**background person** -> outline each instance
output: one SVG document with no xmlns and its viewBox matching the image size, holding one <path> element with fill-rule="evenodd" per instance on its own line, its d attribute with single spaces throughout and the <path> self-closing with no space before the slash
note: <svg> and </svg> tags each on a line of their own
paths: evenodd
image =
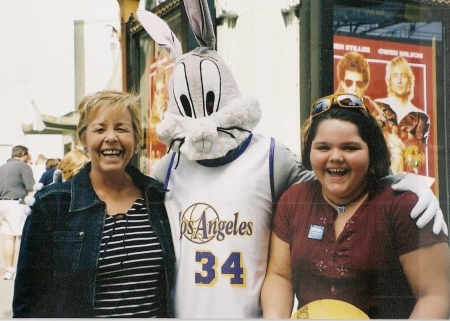
<svg viewBox="0 0 450 321">
<path fill-rule="evenodd" d="M 390 163 L 390 156 L 381 130 L 375 119 L 370 116 L 359 99 L 354 95 L 326 96 L 312 105 L 311 122 L 302 156 L 303 163 L 307 169 L 313 170 L 318 180 L 292 186 L 281 197 L 274 219 L 268 271 L 262 290 L 262 305 L 265 318 L 289 318 L 293 307 L 294 292 L 301 307 L 308 303 L 322 299 L 332 299 L 344 301 L 358 307 L 371 318 L 410 318 L 446 319 L 450 313 L 450 256 L 447 237 L 442 233 L 437 236 L 433 234 L 431 224 L 419 229 L 409 215 L 418 199 L 412 192 L 395 193 L 390 186 L 382 183 L 381 178 L 387 175 Z"/>
<path fill-rule="evenodd" d="M 34 163 L 34 164 L 31 165 L 35 182 L 39 182 L 39 181 L 43 174 L 46 170 L 46 162 L 47 158 L 42 154 L 39 154 L 36 159 Z M 30 155 L 30 160 L 27 161 L 27 163 L 30 163 L 31 157 Z"/>
<path fill-rule="evenodd" d="M 58 169 L 62 171 L 62 177 L 63 181 L 69 180 L 81 170 L 90 160 L 89 154 L 84 152 L 77 148 L 75 148 L 66 153 L 61 161 L 58 165 Z"/>
<path fill-rule="evenodd" d="M 36 201 L 25 225 L 15 284 L 13 303 L 13 317 L 46 317 L 66 318 L 84 317 L 171 317 L 171 303 L 170 296 L 174 279 L 174 255 L 169 224 L 164 205 L 164 191 L 161 185 L 129 164 L 131 158 L 140 145 L 142 137 L 141 111 L 137 95 L 113 91 L 105 91 L 87 95 L 79 106 L 80 118 L 76 133 L 91 160 L 74 178 L 62 183 L 53 183 L 35 194 Z"/>
<path fill-rule="evenodd" d="M 53 175 L 59 163 L 59 161 L 58 159 L 48 158 L 45 163 L 46 169 L 46 171 L 44 172 L 39 180 L 39 183 L 41 183 L 45 186 L 51 184 L 53 181 Z"/>
<path fill-rule="evenodd" d="M 6 266 L 6 272 L 4 276 L 4 280 L 10 280 L 14 278 L 16 270 L 14 260 L 16 253 L 16 243 L 20 242 L 23 228 L 26 218 L 23 208 L 22 201 L 27 195 L 33 191 L 34 179 L 31 167 L 27 164 L 29 157 L 28 152 L 28 148 L 24 146 L 18 145 L 12 148 L 12 158 L 5 164 L 0 167 L 0 213 L 3 217 L 1 231 L 4 235 L 3 253 Z"/>
</svg>

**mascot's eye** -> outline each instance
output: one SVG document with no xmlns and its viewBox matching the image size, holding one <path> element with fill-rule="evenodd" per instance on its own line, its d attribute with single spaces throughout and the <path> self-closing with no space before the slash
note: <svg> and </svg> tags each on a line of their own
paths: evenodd
<svg viewBox="0 0 450 321">
<path fill-rule="evenodd" d="M 221 76 L 220 71 L 215 61 L 206 59 L 201 62 L 200 66 L 201 70 L 201 75 L 203 90 L 203 104 L 204 112 L 203 110 L 205 116 L 210 115 L 218 110 L 220 101 L 221 93 Z"/>
<path fill-rule="evenodd" d="M 206 94 L 206 109 L 208 116 L 212 114 L 214 110 L 215 95 L 214 92 L 210 91 Z"/>
<path fill-rule="evenodd" d="M 192 110 L 190 105 L 189 100 L 186 95 L 181 95 L 180 97 L 180 101 L 187 117 L 191 117 L 192 119 Z"/>
<path fill-rule="evenodd" d="M 196 116 L 190 92 L 187 81 L 186 69 L 186 65 L 181 62 L 176 67 L 174 71 L 173 78 L 173 95 L 175 99 L 180 115 L 190 117 L 196 118 Z"/>
</svg>

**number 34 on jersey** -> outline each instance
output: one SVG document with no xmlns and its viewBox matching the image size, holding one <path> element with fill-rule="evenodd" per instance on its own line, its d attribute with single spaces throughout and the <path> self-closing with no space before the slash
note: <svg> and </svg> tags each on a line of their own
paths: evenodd
<svg viewBox="0 0 450 321">
<path fill-rule="evenodd" d="M 211 286 L 215 284 L 220 277 L 228 277 L 231 286 L 236 287 L 245 287 L 245 269 L 243 265 L 243 259 L 241 253 L 237 252 L 232 252 L 224 262 L 219 262 L 218 258 L 210 251 L 197 251 L 196 254 L 195 261 L 198 263 L 201 270 L 195 272 L 195 283 L 198 285 L 207 285 Z"/>
</svg>

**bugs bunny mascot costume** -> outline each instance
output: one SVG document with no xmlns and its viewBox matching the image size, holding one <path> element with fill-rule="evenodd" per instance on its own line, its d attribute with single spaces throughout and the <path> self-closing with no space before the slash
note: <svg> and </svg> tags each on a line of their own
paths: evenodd
<svg viewBox="0 0 450 321">
<path fill-rule="evenodd" d="M 289 186 L 298 180 L 313 179 L 312 174 L 303 169 L 286 147 L 267 137 L 251 133 L 260 120 L 261 114 L 259 102 L 253 95 L 241 95 L 231 72 L 215 50 L 215 37 L 206 1 L 184 1 L 189 20 L 200 47 L 181 56 L 181 46 L 166 24 L 156 16 L 144 10 L 137 10 L 138 19 L 153 39 L 176 57 L 175 68 L 169 86 L 169 105 L 162 121 L 156 129 L 159 140 L 170 146 L 171 151 L 157 163 L 152 173 L 157 180 L 164 182 L 168 190 L 165 201 L 171 224 L 177 262 L 177 276 L 175 294 L 175 316 L 182 318 L 253 318 L 261 315 L 260 302 L 260 291 L 266 270 L 273 201 Z"/>
<path fill-rule="evenodd" d="M 176 318 L 255 318 L 261 316 L 260 291 L 266 272 L 272 213 L 275 204 L 281 193 L 294 183 L 313 179 L 314 175 L 304 169 L 293 154 L 283 145 L 272 138 L 252 133 L 261 118 L 261 111 L 258 101 L 254 96 L 241 94 L 231 72 L 215 50 L 215 37 L 206 0 L 184 0 L 190 23 L 200 47 L 183 55 L 180 43 L 165 22 L 145 9 L 145 1 L 141 0 L 137 15 L 140 22 L 156 43 L 167 49 L 176 60 L 169 86 L 169 105 L 163 120 L 157 127 L 157 137 L 170 147 L 170 152 L 157 163 L 151 175 L 164 183 L 168 190 L 165 201 L 170 220 L 177 261 L 177 277 L 174 297 Z M 412 215 L 417 216 L 428 204 L 428 209 L 417 222 L 422 226 L 435 217 L 435 231 L 446 228 L 437 200 L 429 189 L 423 184 L 415 184 L 421 201 Z M 411 184 L 408 176 L 396 185 L 399 190 Z"/>
</svg>

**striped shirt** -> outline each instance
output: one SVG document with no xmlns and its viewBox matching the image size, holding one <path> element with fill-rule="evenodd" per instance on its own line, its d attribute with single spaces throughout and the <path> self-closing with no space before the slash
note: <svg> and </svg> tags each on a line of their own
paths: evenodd
<svg viewBox="0 0 450 321">
<path fill-rule="evenodd" d="M 138 198 L 126 214 L 118 214 L 114 216 L 107 215 L 105 222 L 100 249 L 98 268 L 96 276 L 95 311 L 96 317 L 159 317 L 163 314 L 164 286 L 164 277 L 162 249 L 156 234 L 150 224 L 144 199 Z"/>
</svg>

